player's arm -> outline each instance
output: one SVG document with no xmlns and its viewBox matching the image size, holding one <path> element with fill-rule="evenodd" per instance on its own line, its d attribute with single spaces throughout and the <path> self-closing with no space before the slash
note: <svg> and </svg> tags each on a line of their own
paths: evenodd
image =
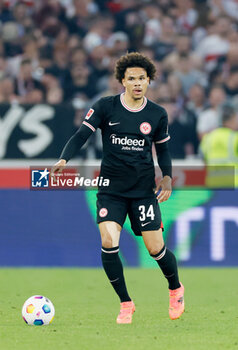
<svg viewBox="0 0 238 350">
<path fill-rule="evenodd" d="M 77 132 L 71 137 L 64 147 L 59 160 L 53 167 L 51 170 L 51 174 L 62 172 L 68 161 L 75 156 L 75 155 L 81 148 L 85 143 L 93 132 L 95 132 L 97 128 L 101 126 L 103 115 L 102 104 L 101 99 L 92 106 L 88 112 L 81 126 Z"/>
<path fill-rule="evenodd" d="M 168 133 L 168 117 L 166 111 L 164 110 L 163 116 L 162 116 L 154 137 L 154 141 L 158 160 L 158 164 L 162 172 L 163 177 L 157 186 L 155 194 L 157 194 L 159 190 L 161 190 L 157 197 L 158 201 L 161 202 L 168 200 L 172 192 L 172 164 L 171 157 L 169 151 L 168 145 L 168 141 L 170 137 Z"/>
<path fill-rule="evenodd" d="M 159 194 L 157 197 L 158 201 L 161 202 L 168 200 L 172 192 L 172 163 L 171 158 L 168 147 L 168 143 L 167 142 L 159 144 L 155 143 L 156 150 L 158 162 L 158 164 L 162 172 L 163 179 L 162 177 L 162 179 L 157 186 L 156 191 L 156 195 L 160 189 L 161 190 Z"/>
<path fill-rule="evenodd" d="M 93 130 L 83 124 L 82 125 L 79 129 L 68 141 L 64 147 L 60 156 L 60 157 L 59 161 L 55 164 L 51 170 L 51 174 L 60 173 L 65 168 L 66 164 L 70 159 L 74 157 L 77 151 L 80 150 L 90 136 L 93 132 Z"/>
</svg>

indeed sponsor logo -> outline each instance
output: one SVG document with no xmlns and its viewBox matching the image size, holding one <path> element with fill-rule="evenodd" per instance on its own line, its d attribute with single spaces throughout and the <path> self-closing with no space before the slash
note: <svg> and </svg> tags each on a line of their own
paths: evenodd
<svg viewBox="0 0 238 350">
<path fill-rule="evenodd" d="M 113 133 L 110 137 L 112 141 L 112 144 L 116 144 L 126 146 L 144 146 L 145 144 L 145 140 L 143 139 L 133 139 L 126 137 L 128 136 L 122 137 L 118 137 L 114 134 Z"/>
</svg>

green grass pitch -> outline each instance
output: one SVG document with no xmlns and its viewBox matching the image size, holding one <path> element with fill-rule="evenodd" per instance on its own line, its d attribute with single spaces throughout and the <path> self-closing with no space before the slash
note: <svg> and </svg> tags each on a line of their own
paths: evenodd
<svg viewBox="0 0 238 350">
<path fill-rule="evenodd" d="M 179 320 L 171 321 L 168 316 L 168 298 L 167 283 L 158 269 L 124 269 L 129 291 L 136 305 L 136 311 L 131 325 L 117 325 L 115 321 L 119 310 L 119 302 L 104 274 L 101 269 L 9 269 L 0 269 L 0 350 L 126 350 L 142 350 L 153 349 L 176 350 L 238 350 L 238 286 L 237 269 L 180 269 L 180 276 L 185 288 L 185 312 Z M 41 294 L 47 296 L 53 301 L 56 311 L 55 318 L 52 324 L 48 326 L 27 326 L 21 318 L 21 309 L 24 301 L 33 294 Z"/>
</svg>

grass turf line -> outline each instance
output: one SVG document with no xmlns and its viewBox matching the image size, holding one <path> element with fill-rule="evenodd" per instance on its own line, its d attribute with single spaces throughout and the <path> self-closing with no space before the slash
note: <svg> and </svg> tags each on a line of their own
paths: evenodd
<svg viewBox="0 0 238 350">
<path fill-rule="evenodd" d="M 119 310 L 119 302 L 104 274 L 101 269 L 9 269 L 0 269 L 1 292 L 0 305 L 0 350 L 79 350 L 143 350 L 150 349 L 183 350 L 222 350 L 227 349 L 238 350 L 238 310 L 237 303 L 233 301 L 238 299 L 238 288 L 237 269 L 180 269 L 180 277 L 185 287 L 186 312 L 179 320 L 171 321 L 168 316 L 168 301 L 167 282 L 158 269 L 124 269 L 129 292 L 135 303 L 137 308 L 131 325 L 117 325 L 115 321 Z M 50 298 L 55 306 L 56 312 L 54 321 L 50 326 L 40 327 L 26 325 L 21 318 L 21 309 L 24 301 L 33 294 L 41 294 Z"/>
</svg>

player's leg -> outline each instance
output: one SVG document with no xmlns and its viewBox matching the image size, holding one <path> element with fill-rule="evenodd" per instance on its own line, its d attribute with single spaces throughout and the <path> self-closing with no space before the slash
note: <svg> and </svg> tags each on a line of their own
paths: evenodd
<svg viewBox="0 0 238 350">
<path fill-rule="evenodd" d="M 174 290 L 180 287 L 180 284 L 178 275 L 177 262 L 175 257 L 173 253 L 165 246 L 162 233 L 161 227 L 159 230 L 147 231 L 142 231 L 143 240 L 149 253 L 153 259 L 157 262 L 168 282 L 170 290 Z"/>
<path fill-rule="evenodd" d="M 163 273 L 167 279 L 169 284 L 169 289 L 174 290 L 180 287 L 177 265 L 176 259 L 173 253 L 168 249 L 165 246 L 162 233 L 162 228 L 161 215 L 157 200 L 155 196 L 153 197 L 138 199 L 133 200 L 131 208 L 129 214 L 132 224 L 132 228 L 137 235 L 139 231 L 143 236 L 144 242 L 149 253 L 156 261 L 160 267 Z M 135 232 L 135 228 L 137 228 L 137 232 Z"/>
<path fill-rule="evenodd" d="M 182 301 L 181 297 L 181 290 L 183 293 L 183 287 L 179 281 L 177 263 L 176 259 L 173 253 L 165 246 L 162 233 L 161 213 L 156 199 L 156 197 L 149 198 L 137 199 L 133 200 L 129 211 L 129 215 L 134 233 L 137 235 L 142 235 L 148 251 L 152 257 L 158 264 L 162 271 L 165 277 L 168 281 L 171 298 L 170 299 L 170 317 L 174 319 L 179 317 L 181 313 L 180 312 L 175 315 L 172 311 L 171 301 L 174 294 L 178 295 L 179 291 L 179 298 L 175 299 Z"/>
<path fill-rule="evenodd" d="M 119 255 L 119 242 L 121 227 L 118 223 L 110 221 L 106 221 L 99 223 L 99 228 L 101 236 L 102 245 L 101 254 L 102 260 L 102 264 L 109 280 L 114 289 L 118 295 L 121 302 L 132 301 L 128 294 L 126 286 L 123 271 L 123 267 Z"/>
<path fill-rule="evenodd" d="M 169 288 L 170 301 L 169 306 L 169 314 L 171 319 L 176 319 L 180 317 L 184 311 L 184 287 L 179 281 L 177 263 L 176 259 L 174 255 L 165 245 L 163 239 L 162 233 L 162 229 L 152 231 L 143 231 L 142 233 L 143 239 L 148 251 L 152 257 L 158 264 L 162 271 L 166 279 L 168 280 Z"/>
<path fill-rule="evenodd" d="M 120 200 L 117 198 L 106 196 L 98 196 L 97 206 L 98 210 L 98 221 L 102 244 L 102 249 L 101 254 L 102 260 L 102 264 L 110 282 L 121 301 L 121 308 L 120 313 L 117 319 L 117 323 L 132 323 L 132 316 L 135 310 L 135 306 L 129 295 L 127 290 L 123 271 L 123 267 L 119 255 L 119 245 L 120 233 L 127 214 L 127 206 L 125 200 Z"/>
</svg>

